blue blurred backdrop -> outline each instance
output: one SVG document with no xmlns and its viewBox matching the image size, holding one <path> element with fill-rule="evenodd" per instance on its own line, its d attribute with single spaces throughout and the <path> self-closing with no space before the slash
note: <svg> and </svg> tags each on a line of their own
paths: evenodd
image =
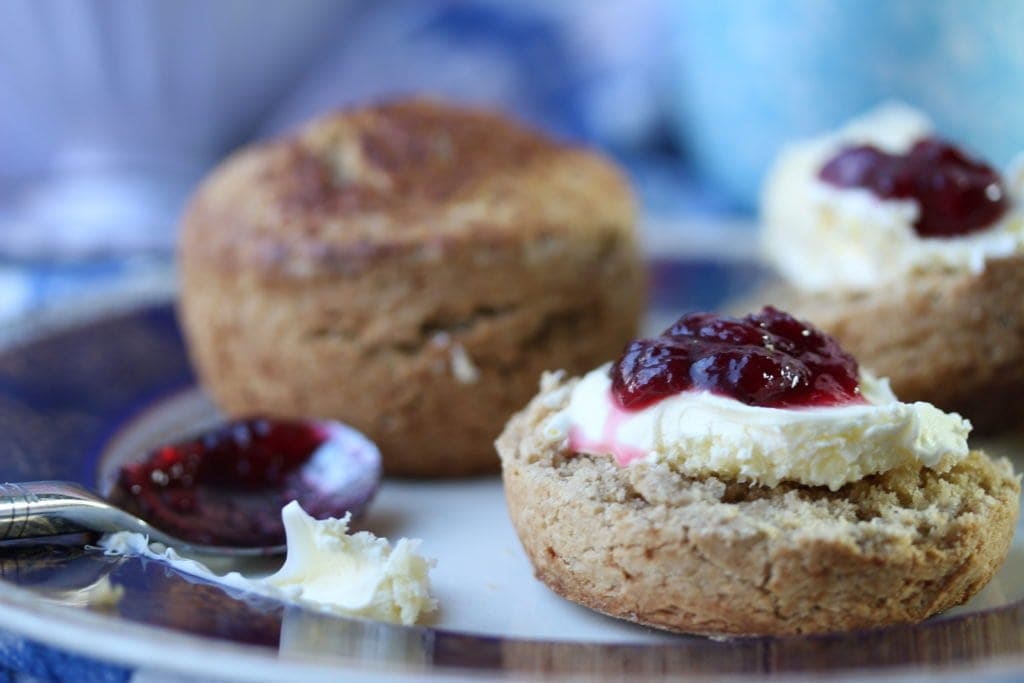
<svg viewBox="0 0 1024 683">
<path fill-rule="evenodd" d="M 603 147 L 627 166 L 642 199 L 650 249 L 748 247 L 754 223 L 758 188 L 767 166 L 784 141 L 828 129 L 883 99 L 902 98 L 933 115 L 941 131 L 1003 165 L 1024 144 L 1024 3 L 1017 0 L 564 0 L 296 0 L 264 3 L 246 0 L 6 0 L 0 4 L 0 257 L 40 262 L 172 253 L 177 215 L 189 192 L 207 170 L 236 145 L 281 132 L 325 110 L 402 93 L 430 94 L 500 108 L 562 137 Z M 1 267 L 0 312 L 5 295 L 25 302 L 27 287 Z M 50 280 L 45 291 L 62 291 Z"/>
</svg>

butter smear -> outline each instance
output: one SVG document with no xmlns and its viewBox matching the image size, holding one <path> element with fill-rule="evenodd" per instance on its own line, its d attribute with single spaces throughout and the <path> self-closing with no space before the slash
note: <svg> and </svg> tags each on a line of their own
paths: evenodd
<svg viewBox="0 0 1024 683">
<path fill-rule="evenodd" d="M 287 540 L 287 557 L 279 571 L 264 578 L 249 578 L 237 572 L 217 575 L 200 562 L 180 556 L 173 548 L 159 549 L 144 534 L 121 532 L 105 535 L 98 544 L 109 554 L 142 556 L 165 562 L 180 571 L 221 585 L 336 614 L 409 625 L 417 622 L 421 615 L 436 610 L 436 602 L 429 594 L 429 570 L 435 562 L 418 554 L 419 540 L 401 539 L 392 547 L 386 538 L 379 538 L 368 532 L 348 533 L 349 516 L 339 519 L 315 520 L 293 501 L 281 509 Z"/>
</svg>

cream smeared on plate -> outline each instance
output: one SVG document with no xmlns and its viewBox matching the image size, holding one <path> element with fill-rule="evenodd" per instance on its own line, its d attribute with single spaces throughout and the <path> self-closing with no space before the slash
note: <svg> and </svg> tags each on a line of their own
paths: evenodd
<svg viewBox="0 0 1024 683">
<path fill-rule="evenodd" d="M 348 533 L 348 518 L 317 520 L 307 515 L 295 501 L 283 507 L 282 514 L 287 537 L 287 557 L 280 571 L 263 578 L 251 578 L 234 571 L 220 576 L 201 563 L 181 556 L 171 548 L 156 547 L 145 535 L 129 532 L 120 532 L 104 536 L 98 544 L 110 554 L 143 556 L 165 562 L 180 571 L 225 586 L 336 614 L 404 624 L 415 624 L 420 616 L 436 609 L 436 601 L 429 594 L 429 571 L 435 562 L 419 554 L 419 540 L 401 539 L 393 546 L 384 538 L 379 538 L 368 532 Z"/>
</svg>

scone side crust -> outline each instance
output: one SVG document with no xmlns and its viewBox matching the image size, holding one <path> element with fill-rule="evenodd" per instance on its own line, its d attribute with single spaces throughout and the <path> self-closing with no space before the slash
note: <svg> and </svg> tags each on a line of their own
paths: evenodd
<svg viewBox="0 0 1024 683">
<path fill-rule="evenodd" d="M 881 531 L 855 514 L 831 534 L 824 525 L 801 524 L 809 509 L 799 510 L 800 487 L 737 503 L 722 502 L 738 494 L 723 482 L 674 479 L 669 472 L 622 471 L 607 459 L 572 456 L 537 439 L 538 428 L 553 409 L 549 391 L 512 419 L 498 441 L 511 516 L 539 578 L 562 595 L 611 615 L 674 630 L 718 634 L 798 633 L 848 629 L 920 619 L 965 600 L 986 582 L 1005 556 L 1016 521 L 1018 484 L 1006 463 L 993 463 L 978 453 L 961 476 L 989 487 L 992 493 L 964 502 L 957 514 L 942 513 L 938 503 L 917 510 L 893 508 Z M 934 532 L 916 538 L 917 525 L 935 525 Z M 848 496 L 880 497 L 876 491 L 845 491 Z M 958 489 L 939 483 L 932 495 L 939 496 Z M 787 506 L 801 514 L 787 515 Z"/>
</svg>

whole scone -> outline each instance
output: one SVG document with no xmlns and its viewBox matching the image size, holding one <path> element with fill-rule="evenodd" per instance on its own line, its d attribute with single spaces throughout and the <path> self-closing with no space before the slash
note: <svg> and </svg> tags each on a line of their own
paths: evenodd
<svg viewBox="0 0 1024 683">
<path fill-rule="evenodd" d="M 220 165 L 194 194 L 183 220 L 180 248 L 181 289 L 180 316 L 189 350 L 203 386 L 226 412 L 338 418 L 363 431 L 380 446 L 386 473 L 413 476 L 468 475 L 497 469 L 491 444 L 510 414 L 528 400 L 540 371 L 557 366 L 579 371 L 616 352 L 635 331 L 644 306 L 645 275 L 634 232 L 634 204 L 627 184 L 613 165 L 595 153 L 559 144 L 495 114 L 420 100 L 389 103 L 340 113 L 314 121 L 293 136 L 245 148 Z"/>
<path fill-rule="evenodd" d="M 497 442 L 510 516 L 538 577 L 560 595 L 608 615 L 667 630 L 708 635 L 786 635 L 848 630 L 919 620 L 963 602 L 985 585 L 1004 559 L 1014 533 L 1020 485 L 1007 460 L 994 461 L 976 450 L 946 472 L 902 467 L 835 489 L 784 482 L 768 487 L 712 476 L 686 476 L 662 463 L 637 462 L 622 468 L 611 456 L 577 453 L 547 433 L 549 419 L 565 408 L 576 381 L 549 374 L 539 395 L 510 421 Z"/>
</svg>

